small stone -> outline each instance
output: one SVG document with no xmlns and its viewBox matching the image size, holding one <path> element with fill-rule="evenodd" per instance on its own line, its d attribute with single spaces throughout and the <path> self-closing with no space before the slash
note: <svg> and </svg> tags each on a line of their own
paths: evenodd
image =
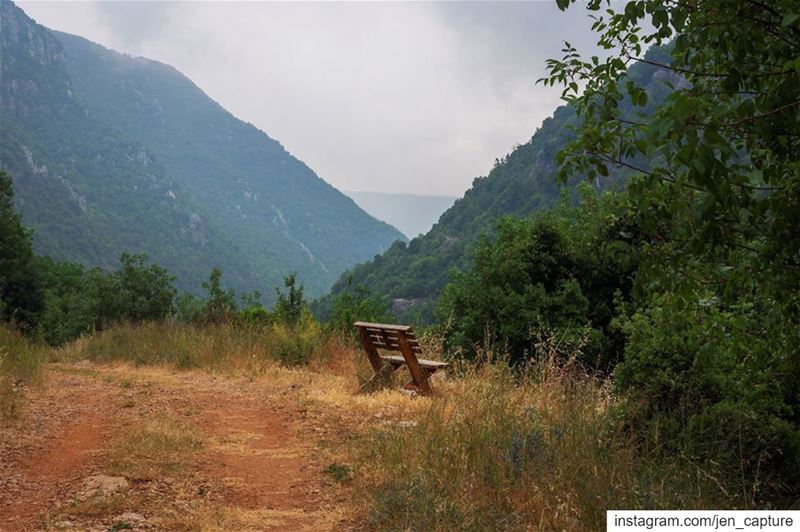
<svg viewBox="0 0 800 532">
<path fill-rule="evenodd" d="M 397 427 L 402 428 L 412 428 L 417 426 L 417 422 L 415 421 L 398 421 L 396 424 Z"/>
<path fill-rule="evenodd" d="M 120 521 L 129 522 L 141 522 L 147 519 L 141 514 L 134 512 L 126 512 L 115 518 Z"/>
<path fill-rule="evenodd" d="M 116 477 L 105 475 L 94 475 L 83 480 L 83 486 L 78 495 L 78 500 L 84 500 L 98 496 L 102 497 L 111 495 L 129 489 L 129 482 L 123 477 Z"/>
</svg>

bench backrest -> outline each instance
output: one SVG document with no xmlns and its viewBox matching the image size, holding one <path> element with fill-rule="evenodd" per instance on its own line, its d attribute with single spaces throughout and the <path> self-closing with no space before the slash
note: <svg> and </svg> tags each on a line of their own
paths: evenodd
<svg viewBox="0 0 800 532">
<path fill-rule="evenodd" d="M 362 344 L 366 341 L 375 348 L 390 351 L 401 351 L 400 342 L 400 336 L 403 335 L 412 351 L 416 354 L 421 354 L 422 350 L 411 327 L 404 325 L 396 325 L 362 322 L 356 322 L 354 325 L 358 328 L 361 336 Z"/>
</svg>

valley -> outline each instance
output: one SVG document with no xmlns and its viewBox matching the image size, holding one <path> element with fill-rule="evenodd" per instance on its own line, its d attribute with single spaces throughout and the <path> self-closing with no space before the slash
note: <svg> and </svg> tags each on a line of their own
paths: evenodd
<svg viewBox="0 0 800 532">
<path fill-rule="evenodd" d="M 233 115 L 175 67 L 40 25 L 10 0 L 0 0 L 0 530 L 548 530 L 621 530 L 613 510 L 743 510 L 763 517 L 800 508 L 800 61 L 800 7 L 795 0 L 762 2 L 634 0 L 628 2 L 412 3 L 24 3 L 64 28 L 153 57 L 170 57 L 225 101 L 296 146 L 344 190 L 395 190 L 403 193 L 341 192 L 265 131 Z M 503 144 L 511 147 L 459 197 L 425 196 L 414 192 L 464 190 L 460 169 L 489 168 L 478 160 Z"/>
</svg>

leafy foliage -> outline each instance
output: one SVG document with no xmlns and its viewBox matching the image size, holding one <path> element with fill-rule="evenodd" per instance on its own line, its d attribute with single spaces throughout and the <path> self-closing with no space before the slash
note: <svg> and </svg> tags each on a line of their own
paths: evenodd
<svg viewBox="0 0 800 532">
<path fill-rule="evenodd" d="M 565 84 L 564 97 L 573 104 L 582 121 L 577 137 L 559 156 L 561 179 L 577 175 L 606 175 L 610 165 L 625 166 L 638 156 L 650 161 L 649 169 L 634 168 L 646 176 L 636 191 L 650 232 L 667 231 L 687 249 L 697 253 L 710 247 L 747 248 L 766 264 L 783 289 L 796 283 L 800 257 L 800 140 L 797 135 L 800 122 L 800 58 L 797 54 L 799 38 L 795 2 L 770 3 L 713 1 L 698 5 L 657 0 L 628 1 L 623 11 L 602 10 L 602 1 L 589 2 L 589 10 L 598 13 L 593 28 L 600 33 L 599 44 L 613 52 L 605 62 L 583 60 L 573 47 L 567 46 L 563 60 L 550 60 L 550 76 L 544 82 Z M 656 64 L 678 76 L 669 94 L 650 116 L 626 120 L 619 104 L 627 95 L 635 109 L 644 110 L 649 100 L 646 87 L 625 73 L 630 63 L 655 62 L 641 54 L 644 44 L 663 44 L 674 37 L 669 64 Z M 642 30 L 644 20 L 652 24 L 652 31 Z M 586 85 L 579 98 L 579 85 Z"/>
<path fill-rule="evenodd" d="M 47 342 L 54 345 L 62 344 L 84 334 L 121 322 L 138 322 L 165 319 L 174 313 L 173 303 L 176 293 L 172 278 L 164 268 L 149 262 L 146 256 L 123 253 L 120 258 L 120 268 L 110 273 L 95 267 L 89 271 L 77 264 L 65 262 L 59 263 L 47 258 L 38 258 L 38 269 L 41 274 L 46 293 L 46 305 L 41 319 L 37 325 L 39 335 Z"/>
<path fill-rule="evenodd" d="M 438 313 L 441 323 L 448 323 L 447 346 L 473 356 L 478 349 L 490 347 L 509 354 L 514 364 L 537 356 L 535 345 L 540 330 L 554 331 L 561 341 L 581 348 L 583 362 L 594 368 L 608 370 L 621 358 L 624 345 L 620 333 L 614 329 L 615 306 L 631 300 L 638 261 L 638 244 L 633 218 L 625 195 L 611 192 L 598 197 L 590 187 L 582 190 L 582 203 L 573 209 L 566 194 L 558 207 L 527 220 L 505 217 L 498 222 L 496 234 L 482 238 L 474 252 L 474 264 L 470 269 L 457 273 L 440 298 Z"/>
<path fill-rule="evenodd" d="M 237 310 L 235 294 L 232 289 L 222 289 L 221 282 L 222 273 L 220 269 L 215 267 L 211 271 L 208 281 L 202 284 L 207 293 L 207 297 L 205 301 L 203 319 L 209 322 L 215 323 L 227 321 L 233 317 Z"/>
<path fill-rule="evenodd" d="M 7 173 L 0 169 L 0 321 L 5 322 L 14 321 L 25 327 L 31 327 L 38 319 L 44 307 L 44 294 L 35 266 L 30 233 L 22 226 L 20 217 L 14 210 L 12 183 Z"/>
<path fill-rule="evenodd" d="M 683 293 L 669 292 L 652 296 L 645 307 L 633 315 L 625 326 L 628 339 L 624 360 L 617 368 L 617 386 L 630 399 L 626 409 L 631 424 L 649 445 L 656 443 L 670 452 L 699 460 L 727 482 L 733 491 L 748 494 L 751 505 L 765 499 L 780 501 L 782 497 L 797 491 L 796 480 L 800 474 L 800 425 L 797 418 L 799 365 L 794 354 L 800 329 L 797 324 L 770 323 L 763 320 L 764 302 L 747 297 L 718 299 L 712 291 L 701 289 L 707 296 L 698 300 L 694 292 Z"/>
<path fill-rule="evenodd" d="M 639 212 L 638 222 L 647 240 L 638 279 L 643 291 L 629 314 L 622 318 L 628 338 L 624 360 L 618 367 L 618 385 L 631 399 L 632 423 L 648 444 L 657 444 L 721 472 L 723 478 L 755 503 L 797 497 L 800 471 L 800 398 L 797 381 L 800 357 L 796 344 L 800 327 L 800 125 L 800 32 L 796 2 L 741 2 L 711 1 L 700 4 L 651 0 L 628 1 L 622 10 L 603 9 L 603 1 L 589 1 L 600 45 L 611 52 L 607 60 L 585 59 L 569 44 L 562 60 L 550 60 L 547 84 L 562 84 L 581 121 L 575 137 L 559 154 L 561 180 L 584 174 L 594 179 L 622 166 L 641 175 L 628 187 Z M 625 73 L 630 63 L 647 63 L 672 73 L 667 97 L 653 106 L 641 81 Z M 641 54 L 645 44 L 663 44 L 670 40 L 668 63 Z M 631 101 L 635 113 L 622 110 L 622 101 Z M 560 0 L 563 9 L 573 2 Z"/>
<path fill-rule="evenodd" d="M 327 322 L 328 328 L 345 336 L 352 337 L 355 333 L 354 322 L 361 321 L 383 323 L 391 320 L 388 305 L 383 299 L 375 295 L 370 294 L 369 290 L 363 286 L 351 286 L 349 290 L 340 292 L 337 296 L 332 298 L 330 315 Z"/>
<path fill-rule="evenodd" d="M 292 273 L 284 278 L 284 285 L 287 290 L 286 294 L 282 292 L 277 288 L 275 289 L 277 296 L 277 300 L 274 311 L 277 319 L 291 325 L 297 324 L 304 312 L 308 311 L 308 305 L 304 298 L 304 287 L 301 285 L 297 287 L 296 274 Z"/>
</svg>

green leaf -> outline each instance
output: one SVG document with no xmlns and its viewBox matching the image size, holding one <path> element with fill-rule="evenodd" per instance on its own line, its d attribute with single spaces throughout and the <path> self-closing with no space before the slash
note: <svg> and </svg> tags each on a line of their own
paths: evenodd
<svg viewBox="0 0 800 532">
<path fill-rule="evenodd" d="M 781 24 L 782 27 L 786 27 L 790 26 L 794 23 L 799 19 L 800 19 L 800 13 L 791 13 L 784 16 L 784 17 Z"/>
<path fill-rule="evenodd" d="M 687 11 L 682 9 L 675 9 L 672 14 L 672 24 L 676 31 L 680 32 L 683 28 L 687 17 Z"/>
</svg>

